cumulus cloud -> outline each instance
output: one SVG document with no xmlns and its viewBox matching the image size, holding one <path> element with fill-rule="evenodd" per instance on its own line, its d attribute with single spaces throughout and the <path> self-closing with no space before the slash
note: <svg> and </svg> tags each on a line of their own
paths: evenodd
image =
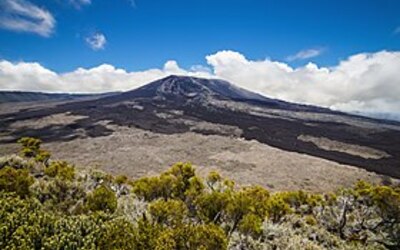
<svg viewBox="0 0 400 250">
<path fill-rule="evenodd" d="M 44 67 L 37 63 L 32 63 L 22 62 L 14 63 L 4 60 L 0 62 L 0 90 L 22 90 L 33 91 L 56 92 L 81 93 L 97 93 L 115 91 L 123 91 L 133 89 L 139 87 L 156 79 L 162 78 L 172 74 L 177 75 L 186 75 L 202 77 L 211 77 L 208 73 L 189 71 L 180 68 L 176 61 L 169 61 L 165 63 L 164 67 L 160 69 L 156 68 L 143 71 L 129 72 L 123 69 L 117 68 L 108 64 L 103 64 L 96 67 L 87 69 L 83 68 L 79 68 L 73 71 L 59 74 Z"/>
<path fill-rule="evenodd" d="M 19 32 L 25 32 L 34 33 L 45 37 L 49 37 L 53 31 L 56 22 L 54 18 L 50 12 L 43 8 L 41 8 L 28 1 L 24 0 L 2 0 L 0 3 L 0 26 L 1 28 Z"/>
<path fill-rule="evenodd" d="M 321 67 L 310 62 L 304 66 L 294 68 L 285 63 L 268 59 L 262 60 L 250 60 L 240 53 L 232 51 L 221 51 L 205 57 L 210 68 L 202 66 L 193 66 L 189 70 L 181 68 L 176 61 L 169 61 L 161 68 L 155 68 L 143 71 L 129 72 L 111 65 L 105 64 L 89 69 L 79 68 L 71 72 L 57 73 L 46 68 L 37 63 L 0 61 L 0 90 L 21 90 L 59 92 L 93 92 L 120 91 L 136 88 L 157 79 L 173 74 L 225 79 L 241 87 L 273 98 L 277 98 L 289 101 L 317 105 L 350 112 L 357 111 L 370 114 L 378 113 L 392 118 L 400 117 L 400 52 L 381 51 L 376 53 L 362 53 L 351 56 L 332 67 Z"/>
<path fill-rule="evenodd" d="M 293 55 L 291 55 L 286 58 L 288 62 L 289 61 L 292 61 L 308 59 L 316 57 L 322 54 L 323 53 L 323 49 L 319 48 L 314 48 L 312 49 L 302 50 L 297 53 Z"/>
<path fill-rule="evenodd" d="M 243 55 L 232 51 L 223 51 L 206 57 L 207 61 L 212 67 L 215 75 L 228 80 L 244 88 L 272 97 L 290 101 L 310 104 L 328 107 L 345 111 L 379 112 L 398 113 L 400 108 L 400 71 L 400 52 L 383 51 L 375 53 L 363 53 L 351 56 L 334 67 L 321 67 L 312 63 L 294 69 L 285 63 L 269 60 L 255 61 L 246 59 Z"/>
<path fill-rule="evenodd" d="M 85 38 L 85 40 L 89 47 L 94 50 L 100 50 L 104 49 L 107 42 L 105 35 L 99 32 L 97 32 Z"/>
</svg>

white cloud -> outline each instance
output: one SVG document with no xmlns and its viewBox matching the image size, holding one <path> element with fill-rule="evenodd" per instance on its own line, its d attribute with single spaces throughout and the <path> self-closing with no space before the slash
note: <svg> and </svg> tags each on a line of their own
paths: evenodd
<svg viewBox="0 0 400 250">
<path fill-rule="evenodd" d="M 400 34 L 400 26 L 399 26 L 395 28 L 393 32 L 395 34 Z"/>
<path fill-rule="evenodd" d="M 97 32 L 87 37 L 86 38 L 85 40 L 91 49 L 96 50 L 100 50 L 104 49 L 107 42 L 105 35 L 101 33 Z"/>
<path fill-rule="evenodd" d="M 230 51 L 223 51 L 206 57 L 207 61 L 213 68 L 214 74 L 247 89 L 272 97 L 290 101 L 329 107 L 347 111 L 378 112 L 399 113 L 400 107 L 400 52 L 393 52 L 383 51 L 369 54 L 365 53 L 354 55 L 341 62 L 336 66 L 328 68 L 309 63 L 305 67 L 293 68 L 284 63 L 268 60 L 256 61 L 248 60 L 238 53 Z"/>
<path fill-rule="evenodd" d="M 155 68 L 143 71 L 129 72 L 111 65 L 105 64 L 89 69 L 79 68 L 71 72 L 63 73 L 57 73 L 46 68 L 37 63 L 0 61 L 0 90 L 20 90 L 62 92 L 100 92 L 132 89 L 171 74 L 188 75 L 203 77 L 216 77 L 225 79 L 239 86 L 265 95 L 273 98 L 334 108 L 345 111 L 359 111 L 367 113 L 379 113 L 400 118 L 400 52 L 383 51 L 369 54 L 365 53 L 354 55 L 342 61 L 334 67 L 321 67 L 315 64 L 311 63 L 301 67 L 294 68 L 284 63 L 268 59 L 262 60 L 250 60 L 240 53 L 232 51 L 221 51 L 205 57 L 212 71 L 208 70 L 204 67 L 195 66 L 188 70 L 181 68 L 176 61 L 167 61 L 163 68 Z"/>
<path fill-rule="evenodd" d="M 121 91 L 133 89 L 141 86 L 152 81 L 172 74 L 179 75 L 188 75 L 202 77 L 211 77 L 207 72 L 197 72 L 187 71 L 180 68 L 176 61 L 167 61 L 162 69 L 151 69 L 143 71 L 129 72 L 123 69 L 117 68 L 108 64 L 103 64 L 93 68 L 87 69 L 83 68 L 79 68 L 73 71 L 59 74 L 44 67 L 37 63 L 30 63 L 24 62 L 14 63 L 4 60 L 0 62 L 0 90 L 21 90 L 34 91 L 57 92 L 82 93 L 95 93 L 115 91 Z"/>
<path fill-rule="evenodd" d="M 292 61 L 308 59 L 316 57 L 322 54 L 323 53 L 323 49 L 319 48 L 314 48 L 312 49 L 302 50 L 297 53 L 293 55 L 291 55 L 286 58 L 288 62 L 289 61 Z"/>
<path fill-rule="evenodd" d="M 68 0 L 69 4 L 70 4 L 79 9 L 80 8 L 85 5 L 89 5 L 91 4 L 91 0 Z"/>
<path fill-rule="evenodd" d="M 203 65 L 194 65 L 190 67 L 190 70 L 193 72 L 202 72 L 207 74 L 211 74 L 212 70 L 210 68 Z"/>
<path fill-rule="evenodd" d="M 53 31 L 56 22 L 54 18 L 50 12 L 43 8 L 37 6 L 28 1 L 24 0 L 2 0 L 0 3 L 1 12 L 0 13 L 0 26 L 1 28 L 19 32 L 23 32 L 34 33 L 45 37 L 49 37 Z"/>
<path fill-rule="evenodd" d="M 164 66 L 164 71 L 169 72 L 172 74 L 180 75 L 183 74 L 183 75 L 186 74 L 186 71 L 180 68 L 178 64 L 175 60 L 170 60 L 166 62 Z"/>
</svg>

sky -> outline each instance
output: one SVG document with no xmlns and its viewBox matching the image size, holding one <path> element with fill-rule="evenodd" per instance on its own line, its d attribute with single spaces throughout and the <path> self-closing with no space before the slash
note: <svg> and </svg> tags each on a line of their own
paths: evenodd
<svg viewBox="0 0 400 250">
<path fill-rule="evenodd" d="M 400 111 L 400 10 L 400 1 L 395 0 L 234 0 L 13 0 L 0 0 L 0 90 L 22 90 L 52 92 L 99 92 L 131 89 L 170 74 L 179 74 L 221 78 L 247 89 L 272 97 L 291 101 L 318 105 L 351 112 L 377 113 L 397 117 Z"/>
</svg>

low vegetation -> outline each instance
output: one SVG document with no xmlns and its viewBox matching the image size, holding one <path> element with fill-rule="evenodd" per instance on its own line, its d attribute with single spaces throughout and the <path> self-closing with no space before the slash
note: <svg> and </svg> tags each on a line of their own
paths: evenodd
<svg viewBox="0 0 400 250">
<path fill-rule="evenodd" d="M 345 188 L 329 194 L 308 193 L 303 191 L 279 192 L 272 193 L 260 186 L 239 187 L 232 181 L 212 172 L 204 179 L 200 178 L 190 163 L 178 163 L 160 175 L 132 180 L 124 176 L 115 177 L 97 170 L 78 171 L 69 163 L 51 159 L 50 153 L 42 149 L 40 139 L 24 138 L 19 141 L 22 147 L 20 154 L 0 158 L 0 249 L 164 249 L 354 249 L 400 249 L 400 187 L 375 185 L 360 181 L 352 189 Z"/>
</svg>

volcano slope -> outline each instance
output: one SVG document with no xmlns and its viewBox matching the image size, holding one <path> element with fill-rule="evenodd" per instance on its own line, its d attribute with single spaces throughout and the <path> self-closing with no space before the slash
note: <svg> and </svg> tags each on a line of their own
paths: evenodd
<svg viewBox="0 0 400 250">
<path fill-rule="evenodd" d="M 204 172 L 217 168 L 226 175 L 244 184 L 260 184 L 275 189 L 294 189 L 327 190 L 342 185 L 350 185 L 359 178 L 377 181 L 383 176 L 388 176 L 396 179 L 400 177 L 400 123 L 360 117 L 313 106 L 301 105 L 268 98 L 237 87 L 225 81 L 181 76 L 169 76 L 131 91 L 83 101 L 55 102 L 44 105 L 33 103 L 29 108 L 25 105 L 18 109 L 18 104 L 13 103 L 12 109 L 4 104 L 0 105 L 0 155 L 14 150 L 14 143 L 19 137 L 28 136 L 41 138 L 50 149 L 58 153 L 57 157 L 67 159 L 81 166 L 95 166 L 112 172 L 136 177 L 161 171 L 176 161 L 191 161 Z"/>
</svg>

